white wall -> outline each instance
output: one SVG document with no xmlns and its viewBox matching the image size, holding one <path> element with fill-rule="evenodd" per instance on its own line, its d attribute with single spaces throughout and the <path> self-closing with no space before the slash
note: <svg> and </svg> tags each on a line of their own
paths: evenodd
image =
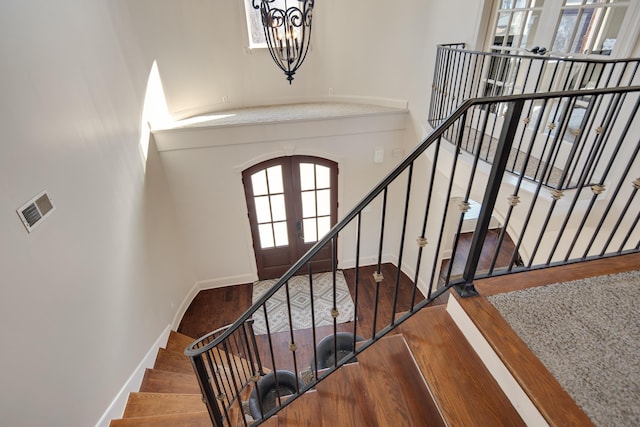
<svg viewBox="0 0 640 427">
<path fill-rule="evenodd" d="M 211 287 L 249 282 L 257 279 L 255 263 L 241 173 L 245 169 L 266 159 L 291 155 L 312 155 L 337 161 L 339 170 L 339 219 L 366 195 L 368 191 L 390 171 L 400 159 L 393 157 L 392 152 L 401 145 L 407 114 L 393 113 L 390 118 L 381 117 L 311 121 L 304 124 L 264 124 L 239 128 L 216 128 L 162 131 L 155 134 L 162 147 L 188 145 L 202 148 L 162 149 L 161 157 L 176 206 L 180 229 L 186 237 L 190 256 L 194 262 L 198 280 L 204 282 L 203 287 Z M 356 256 L 349 237 L 340 242 L 340 265 L 344 266 Z M 374 163 L 374 151 L 382 149 L 385 153 L 384 162 Z M 376 247 L 372 246 L 369 250 L 363 249 L 367 256 L 374 256 Z M 383 131 L 374 131 L 382 121 L 388 121 Z M 367 221 L 375 234 L 375 226 L 380 224 Z M 344 134 L 345 123 L 349 134 Z M 232 134 L 236 140 L 227 140 Z"/>
<path fill-rule="evenodd" d="M 6 0 L 0 6 L 0 93 L 0 118 L 2 137 L 0 150 L 0 314 L 2 351 L 0 355 L 0 424 L 10 426 L 86 426 L 95 424 L 147 351 L 171 321 L 181 300 L 196 280 L 184 256 L 180 236 L 176 235 L 173 207 L 166 192 L 162 166 L 152 149 L 145 172 L 138 147 L 143 96 L 151 61 L 135 55 L 135 40 L 111 1 L 62 0 L 58 1 Z M 34 233 L 28 234 L 14 211 L 42 189 L 48 189 L 57 209 Z"/>
<path fill-rule="evenodd" d="M 242 0 L 229 1 L 193 0 L 137 0 L 127 2 L 123 7 L 136 23 L 136 32 L 142 51 L 156 58 L 163 81 L 170 110 L 178 118 L 230 107 L 256 105 L 328 95 L 331 87 L 335 96 L 357 96 L 408 100 L 414 120 L 415 131 L 409 134 L 408 144 L 415 145 L 425 123 L 437 43 L 464 41 L 474 43 L 482 2 L 467 0 L 457 2 L 455 11 L 451 10 L 451 3 L 444 0 L 431 1 L 409 0 L 398 6 L 363 0 L 348 1 L 332 0 L 316 1 L 311 50 L 291 86 L 264 49 L 249 51 Z M 224 96 L 230 100 L 228 104 L 221 103 Z"/>
<path fill-rule="evenodd" d="M 2 142 L 0 146 L 0 318 L 4 326 L 0 338 L 3 343 L 0 418 L 4 424 L 15 426 L 63 425 L 84 426 L 95 423 L 152 344 L 169 323 L 194 281 L 253 272 L 249 260 L 238 261 L 237 272 L 203 267 L 206 260 L 227 258 L 218 245 L 205 244 L 188 231 L 181 236 L 174 211 L 186 202 L 177 191 L 168 192 L 162 167 L 166 167 L 172 189 L 187 188 L 195 194 L 224 194 L 235 207 L 243 203 L 239 189 L 210 187 L 196 175 L 216 164 L 239 165 L 262 153 L 279 151 L 279 145 L 246 147 L 233 153 L 213 150 L 199 159 L 187 153 L 163 154 L 162 165 L 152 146 L 146 170 L 141 167 L 138 143 L 145 85 L 153 60 L 157 60 L 171 113 L 180 117 L 232 105 L 252 105 L 327 95 L 331 86 L 335 94 L 409 100 L 411 123 L 408 131 L 380 144 L 402 144 L 408 148 L 417 144 L 426 116 L 436 43 L 474 40 L 478 1 L 464 0 L 451 10 L 450 2 L 410 0 L 400 6 L 371 8 L 371 1 L 317 1 L 313 49 L 291 87 L 265 51 L 247 52 L 241 1 L 203 0 L 4 0 L 0 6 L 0 71 Z M 346 200 L 357 199 L 383 173 L 356 159 L 365 141 L 357 140 L 352 149 L 339 149 L 340 140 L 322 141 L 321 148 L 347 166 L 342 171 L 358 183 L 342 189 Z M 26 234 L 14 210 L 46 187 L 58 208 L 33 234 Z M 210 251 L 191 261 L 185 249 L 196 246 Z M 246 257 L 246 241 L 230 244 Z M 229 213 L 218 208 L 211 212 L 224 221 Z M 315 144 L 309 141 L 295 145 L 303 151 Z M 230 104 L 220 104 L 223 96 L 230 98 Z M 214 171 L 206 171 L 207 177 L 216 178 Z"/>
</svg>

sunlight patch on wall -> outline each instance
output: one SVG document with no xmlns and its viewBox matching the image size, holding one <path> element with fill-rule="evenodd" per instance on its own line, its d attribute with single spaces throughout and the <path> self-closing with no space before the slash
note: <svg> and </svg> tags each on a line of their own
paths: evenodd
<svg viewBox="0 0 640 427">
<path fill-rule="evenodd" d="M 146 165 L 148 153 L 150 134 L 151 130 L 157 128 L 162 128 L 172 121 L 167 105 L 164 90 L 158 69 L 157 62 L 154 61 L 149 74 L 143 107 L 139 145 L 143 167 Z"/>
</svg>

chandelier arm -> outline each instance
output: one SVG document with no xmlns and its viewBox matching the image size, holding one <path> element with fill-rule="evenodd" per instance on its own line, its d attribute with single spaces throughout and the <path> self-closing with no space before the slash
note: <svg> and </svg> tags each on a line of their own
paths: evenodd
<svg viewBox="0 0 640 427">
<path fill-rule="evenodd" d="M 274 0 L 252 0 L 253 7 L 260 10 L 262 23 L 266 41 L 272 58 L 276 64 L 285 74 L 290 84 L 297 69 L 301 66 L 307 55 L 310 43 L 312 16 L 314 0 L 298 0 L 299 5 L 303 8 L 292 6 L 285 9 L 273 7 Z"/>
</svg>

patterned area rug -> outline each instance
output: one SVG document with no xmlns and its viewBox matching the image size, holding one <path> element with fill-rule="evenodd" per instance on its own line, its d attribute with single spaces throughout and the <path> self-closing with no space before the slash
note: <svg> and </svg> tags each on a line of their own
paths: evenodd
<svg viewBox="0 0 640 427">
<path fill-rule="evenodd" d="M 300 276 L 295 276 L 289 280 L 289 287 L 291 315 L 294 330 L 312 328 L 310 287 L 307 274 Z M 333 325 L 333 318 L 331 312 L 333 305 L 333 281 L 331 272 L 314 274 L 312 278 L 314 299 L 313 303 L 316 326 Z M 286 289 L 284 285 L 267 303 L 267 309 L 270 333 L 290 331 L 289 316 L 286 301 Z M 342 271 L 337 271 L 336 276 L 336 288 L 338 316 L 336 322 L 341 323 L 352 321 L 354 317 L 354 305 Z M 278 279 L 259 281 L 254 283 L 252 299 L 253 304 L 276 283 Z M 266 334 L 267 330 L 263 309 L 259 309 L 253 316 L 254 322 L 254 331 L 256 335 Z"/>
</svg>

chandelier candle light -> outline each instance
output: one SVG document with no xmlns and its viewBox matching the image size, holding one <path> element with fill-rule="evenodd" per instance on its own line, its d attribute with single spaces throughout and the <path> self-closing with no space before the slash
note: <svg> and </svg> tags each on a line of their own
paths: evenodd
<svg viewBox="0 0 640 427">
<path fill-rule="evenodd" d="M 293 76 L 304 60 L 309 48 L 311 33 L 312 16 L 314 0 L 258 0 L 252 0 L 253 8 L 260 10 L 264 32 L 269 51 L 273 59 L 280 69 L 285 73 L 291 85 Z M 288 3 L 297 3 L 297 6 L 288 7 Z M 275 7 L 284 3 L 284 9 Z"/>
</svg>

